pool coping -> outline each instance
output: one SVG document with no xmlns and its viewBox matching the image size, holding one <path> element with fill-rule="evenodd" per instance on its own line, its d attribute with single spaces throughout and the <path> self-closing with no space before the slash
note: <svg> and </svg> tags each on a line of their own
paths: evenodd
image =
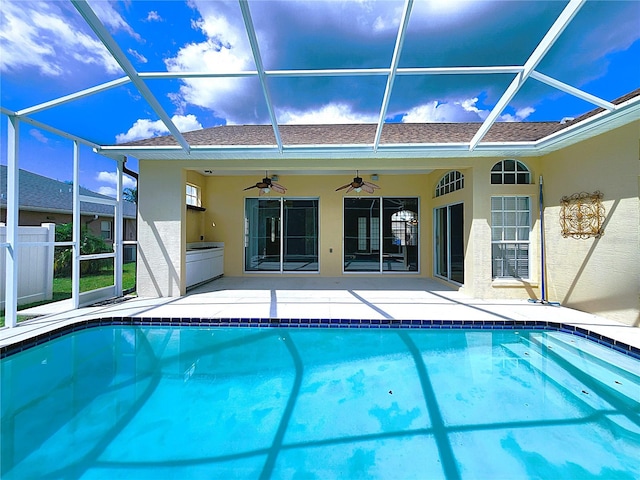
<svg viewBox="0 0 640 480">
<path fill-rule="evenodd" d="M 0 347 L 0 360 L 7 357 L 50 341 L 73 332 L 103 326 L 153 326 L 166 327 L 171 326 L 190 327 L 301 328 L 360 328 L 383 329 L 431 329 L 452 330 L 456 329 L 483 330 L 519 330 L 558 331 L 582 337 L 640 361 L 640 348 L 628 344 L 588 329 L 565 323 L 539 320 L 469 320 L 359 319 L 313 318 L 309 319 L 293 318 L 196 318 L 192 317 L 178 318 L 140 317 L 133 316 L 125 317 L 112 316 L 87 319 L 56 327 L 45 332 Z"/>
</svg>

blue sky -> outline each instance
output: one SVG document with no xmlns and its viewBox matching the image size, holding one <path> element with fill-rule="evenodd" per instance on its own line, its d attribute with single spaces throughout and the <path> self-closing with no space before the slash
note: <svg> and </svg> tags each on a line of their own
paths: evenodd
<svg viewBox="0 0 640 480">
<path fill-rule="evenodd" d="M 124 76 L 123 72 L 68 1 L 31 2 L 2 0 L 0 4 L 0 103 L 6 108 L 16 111 Z M 266 69 L 389 68 L 403 6 L 403 1 L 248 1 Z M 241 71 L 255 68 L 238 2 L 129 0 L 88 2 L 139 72 L 186 71 Z M 567 3 L 562 1 L 415 1 L 398 66 L 402 67 L 522 65 Z M 609 101 L 640 87 L 640 1 L 591 1 L 587 1 L 537 68 L 542 73 Z M 494 75 L 397 76 L 387 112 L 387 122 L 482 122 L 514 76 Z M 268 85 L 279 123 L 354 123 L 377 122 L 387 77 L 269 78 Z M 269 117 L 260 84 L 256 78 L 146 80 L 148 86 L 181 131 L 218 125 L 268 123 Z M 103 145 L 168 133 L 132 83 L 32 115 L 34 119 Z M 500 121 L 557 121 L 584 113 L 596 107 L 530 78 L 502 114 Z M 66 181 L 72 177 L 72 142 L 22 123 L 20 167 Z M 81 185 L 107 194 L 113 191 L 113 162 L 82 148 Z M 6 146 L 7 119 L 2 115 L 2 144 Z M 6 147 L 2 147 L 0 161 L 6 164 Z M 138 169 L 134 158 L 128 166 Z"/>
</svg>

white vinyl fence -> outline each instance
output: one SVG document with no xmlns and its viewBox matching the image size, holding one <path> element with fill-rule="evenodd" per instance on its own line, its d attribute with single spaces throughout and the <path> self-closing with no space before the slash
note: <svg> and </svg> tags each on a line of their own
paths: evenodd
<svg viewBox="0 0 640 480">
<path fill-rule="evenodd" d="M 23 226 L 18 228 L 18 241 L 23 245 L 18 247 L 18 305 L 26 304 L 40 301 L 51 300 L 53 296 L 54 253 L 55 229 L 55 223 L 45 223 L 40 226 Z M 0 252 L 0 308 L 4 308 L 5 303 L 6 261 L 4 248 Z M 6 226 L 0 223 L 0 243 L 6 242 Z M 23 244 L 27 242 L 49 242 L 48 246 L 28 246 Z"/>
</svg>

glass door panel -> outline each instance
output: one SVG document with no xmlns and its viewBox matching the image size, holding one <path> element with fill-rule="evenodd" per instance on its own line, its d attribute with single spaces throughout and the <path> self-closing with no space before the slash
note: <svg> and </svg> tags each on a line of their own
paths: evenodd
<svg viewBox="0 0 640 480">
<path fill-rule="evenodd" d="M 418 271 L 418 198 L 384 198 L 382 215 L 383 229 L 382 271 Z"/>
<path fill-rule="evenodd" d="M 457 204 L 449 207 L 450 215 L 449 241 L 450 249 L 450 279 L 459 283 L 464 283 L 464 232 L 463 209 L 463 204 Z"/>
<path fill-rule="evenodd" d="M 343 263 L 345 272 L 355 272 L 380 271 L 381 254 L 380 249 L 380 198 L 344 198 L 344 246 L 343 250 L 344 254 Z"/>
<path fill-rule="evenodd" d="M 449 266 L 449 248 L 447 231 L 448 233 L 448 209 L 444 207 L 435 210 L 434 232 L 435 262 L 435 274 L 442 277 L 448 278 Z"/>
<path fill-rule="evenodd" d="M 280 214 L 281 208 L 279 199 L 266 199 L 246 198 L 245 203 L 245 271 L 281 271 L 281 219 Z"/>
<path fill-rule="evenodd" d="M 283 271 L 319 271 L 318 254 L 318 199 L 285 199 L 283 208 L 284 226 L 283 239 Z"/>
<path fill-rule="evenodd" d="M 460 283 L 464 283 L 464 226 L 463 203 L 438 208 L 434 210 L 434 250 L 435 260 L 434 265 L 435 275 L 441 277 Z"/>
</svg>

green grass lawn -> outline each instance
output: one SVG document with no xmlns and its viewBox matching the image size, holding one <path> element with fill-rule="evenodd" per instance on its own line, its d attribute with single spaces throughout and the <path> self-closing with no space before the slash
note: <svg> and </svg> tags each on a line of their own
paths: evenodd
<svg viewBox="0 0 640 480">
<path fill-rule="evenodd" d="M 53 278 L 53 296 L 52 300 L 32 303 L 19 306 L 19 310 L 24 310 L 33 307 L 66 299 L 71 298 L 71 277 Z M 95 275 L 86 275 L 80 278 L 80 292 L 84 292 L 108 286 L 113 285 L 113 269 L 109 270 L 104 270 Z M 123 266 L 123 290 L 128 290 L 135 287 L 136 275 L 136 263 L 128 263 Z M 5 316 L 5 312 L 3 308 L 0 312 L 0 327 L 4 326 Z M 18 311 L 18 321 L 22 321 L 33 317 L 25 315 L 20 315 Z"/>
</svg>

